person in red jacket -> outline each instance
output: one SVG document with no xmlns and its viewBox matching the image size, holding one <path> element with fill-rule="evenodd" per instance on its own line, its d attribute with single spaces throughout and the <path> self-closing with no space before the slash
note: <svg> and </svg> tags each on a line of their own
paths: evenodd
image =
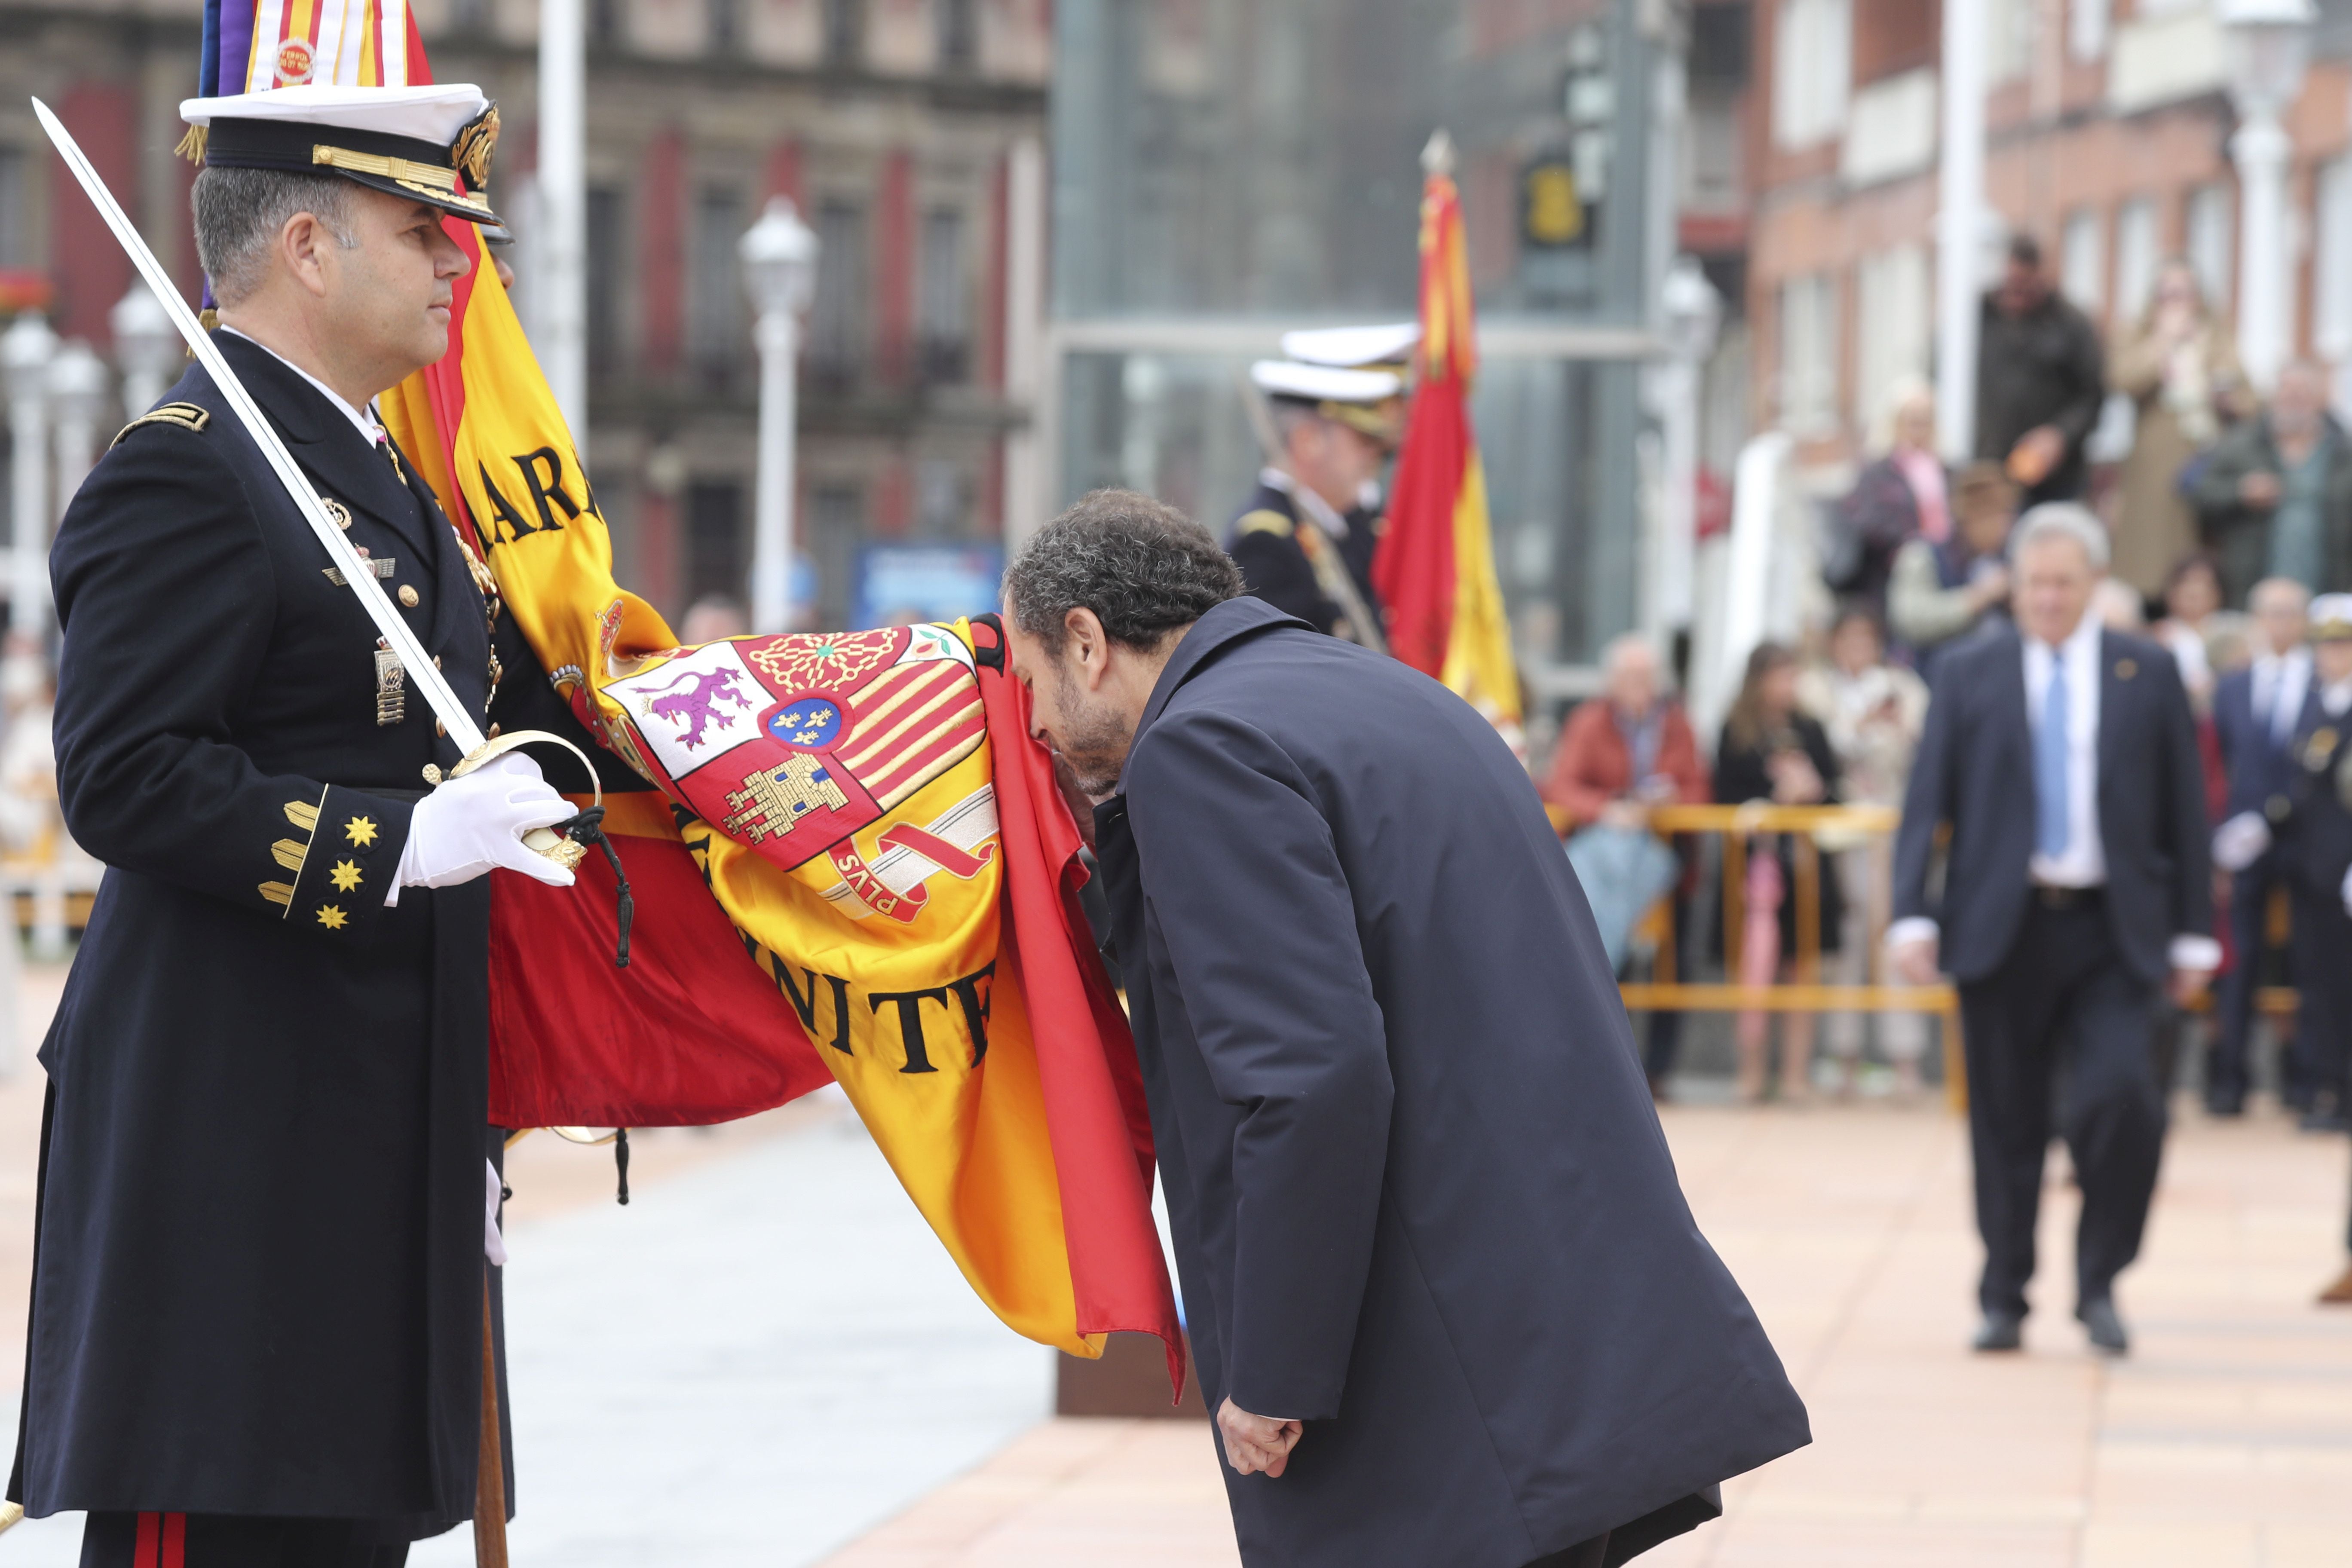
<svg viewBox="0 0 2352 1568">
<path fill-rule="evenodd" d="M 1710 780 L 1682 705 L 1664 691 L 1657 655 L 1641 635 L 1629 633 L 1609 643 L 1603 653 L 1604 687 L 1601 697 L 1579 705 L 1563 726 L 1540 792 L 1565 835 L 1595 823 L 1638 827 L 1652 805 L 1710 800 Z M 1678 1049 L 1681 1015 L 1653 1013 L 1644 1050 L 1644 1068 L 1654 1094 L 1662 1095 Z M 1673 896 L 1675 951 L 1687 954 L 1691 857 L 1682 845 L 1686 874 Z"/>
</svg>

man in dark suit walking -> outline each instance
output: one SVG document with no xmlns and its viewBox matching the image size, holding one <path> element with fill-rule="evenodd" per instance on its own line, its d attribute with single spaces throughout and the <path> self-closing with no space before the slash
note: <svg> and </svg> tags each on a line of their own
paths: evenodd
<svg viewBox="0 0 2352 1568">
<path fill-rule="evenodd" d="M 2088 609 L 2108 561 L 2105 529 L 2081 506 L 2052 502 L 2028 511 L 2012 540 L 2016 625 L 1954 651 L 1938 679 L 1897 837 L 1892 954 L 1896 971 L 1915 984 L 1932 982 L 1940 964 L 1960 984 L 1978 1219 L 1986 1251 L 1976 1349 L 2008 1351 L 2020 1346 L 2054 1084 L 2063 1090 L 2063 1127 L 2084 1196 L 2076 1246 L 2076 1313 L 2097 1349 L 2122 1354 L 2129 1341 L 2113 1301 L 2113 1280 L 2137 1253 L 2158 1166 L 2167 1112 L 2155 1066 L 2154 1021 L 2168 973 L 2176 997 L 2194 995 L 2217 965 L 2200 764 L 2189 705 L 2171 656 L 2158 645 L 2104 629 Z M 1930 863 L 1948 826 L 1942 898 L 1930 902 Z"/>
<path fill-rule="evenodd" d="M 2312 654 L 2305 645 L 2310 592 L 2293 578 L 2271 578 L 2255 584 L 2249 600 L 2256 632 L 2256 656 L 2249 666 L 2222 676 L 2214 693 L 2213 719 L 2229 780 L 2227 821 L 2251 815 L 2275 828 L 2286 811 L 2292 770 L 2291 745 L 2311 687 Z M 2219 985 L 2215 1035 L 2207 1057 L 2205 1102 L 2210 1114 L 2241 1115 L 2249 1082 L 2247 1041 L 2258 978 L 2271 944 L 2265 940 L 2271 900 L 2289 885 L 2285 867 L 2274 847 L 2265 847 L 2243 858 L 2231 850 L 2251 840 L 2241 833 L 2214 840 L 2216 860 L 2233 876 L 2229 910 L 2236 961 Z M 2288 1085 L 2288 1097 L 2308 1110 L 2311 1088 L 2295 1073 Z"/>
</svg>

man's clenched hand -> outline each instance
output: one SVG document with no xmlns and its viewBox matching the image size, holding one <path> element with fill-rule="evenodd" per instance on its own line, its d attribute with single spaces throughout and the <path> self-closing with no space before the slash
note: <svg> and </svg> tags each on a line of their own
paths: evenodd
<svg viewBox="0 0 2352 1568">
<path fill-rule="evenodd" d="M 1246 1475 L 1262 1471 L 1270 1477 L 1281 1477 L 1289 1454 L 1304 1432 L 1299 1420 L 1280 1420 L 1250 1414 L 1240 1409 L 1228 1397 L 1217 1411 L 1217 1422 L 1229 1464 L 1240 1474 Z"/>
</svg>

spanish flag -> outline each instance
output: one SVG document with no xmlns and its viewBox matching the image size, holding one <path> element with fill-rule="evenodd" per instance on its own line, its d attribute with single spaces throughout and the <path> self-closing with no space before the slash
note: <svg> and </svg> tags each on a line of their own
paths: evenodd
<svg viewBox="0 0 2352 1568">
<path fill-rule="evenodd" d="M 1159 1334 L 1181 1387 L 1181 1339 L 1150 1205 L 1153 1152 L 1133 1043 L 1077 905 L 1079 835 L 1028 724 L 1026 692 L 1007 674 L 994 618 L 847 633 L 756 636 L 683 647 L 660 614 L 614 580 L 610 536 L 578 451 L 472 224 L 446 221 L 474 267 L 456 286 L 448 354 L 379 399 L 386 425 L 495 577 L 501 597 L 573 714 L 609 751 L 601 769 L 633 772 L 650 787 L 609 796 L 606 824 L 638 900 L 629 968 L 612 964 L 613 878 L 593 857 L 569 890 L 497 872 L 492 913 L 491 1121 L 500 1126 L 699 1124 L 745 1116 L 838 1080 L 911 1198 L 984 1302 L 1022 1335 L 1094 1357 L 1113 1330 Z M 205 35 L 211 80 L 283 86 L 309 62 L 316 81 L 426 85 L 432 77 L 402 0 L 209 0 Z"/>
<path fill-rule="evenodd" d="M 1458 192 L 1449 174 L 1433 170 L 1425 180 L 1421 218 L 1418 379 L 1394 479 L 1387 525 L 1372 565 L 1375 584 L 1389 613 L 1389 643 L 1392 654 L 1444 682 L 1501 728 L 1515 727 L 1522 716 L 1518 679 L 1494 561 L 1484 471 L 1468 416 L 1467 400 L 1476 364 L 1473 300 Z"/>
</svg>

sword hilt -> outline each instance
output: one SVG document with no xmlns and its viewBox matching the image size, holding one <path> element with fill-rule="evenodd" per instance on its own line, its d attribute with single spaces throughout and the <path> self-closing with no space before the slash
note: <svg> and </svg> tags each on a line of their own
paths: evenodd
<svg viewBox="0 0 2352 1568">
<path fill-rule="evenodd" d="M 600 821 L 603 800 L 600 780 L 593 762 L 576 744 L 562 736 L 545 731 L 529 730 L 500 733 L 489 738 L 446 773 L 434 764 L 424 770 L 426 782 L 435 785 L 472 772 L 500 756 L 531 742 L 553 743 L 573 753 L 586 770 L 592 781 L 593 822 Z M 523 845 L 570 870 L 575 869 L 587 852 L 587 840 L 573 837 L 552 827 L 540 827 L 523 835 Z"/>
</svg>

